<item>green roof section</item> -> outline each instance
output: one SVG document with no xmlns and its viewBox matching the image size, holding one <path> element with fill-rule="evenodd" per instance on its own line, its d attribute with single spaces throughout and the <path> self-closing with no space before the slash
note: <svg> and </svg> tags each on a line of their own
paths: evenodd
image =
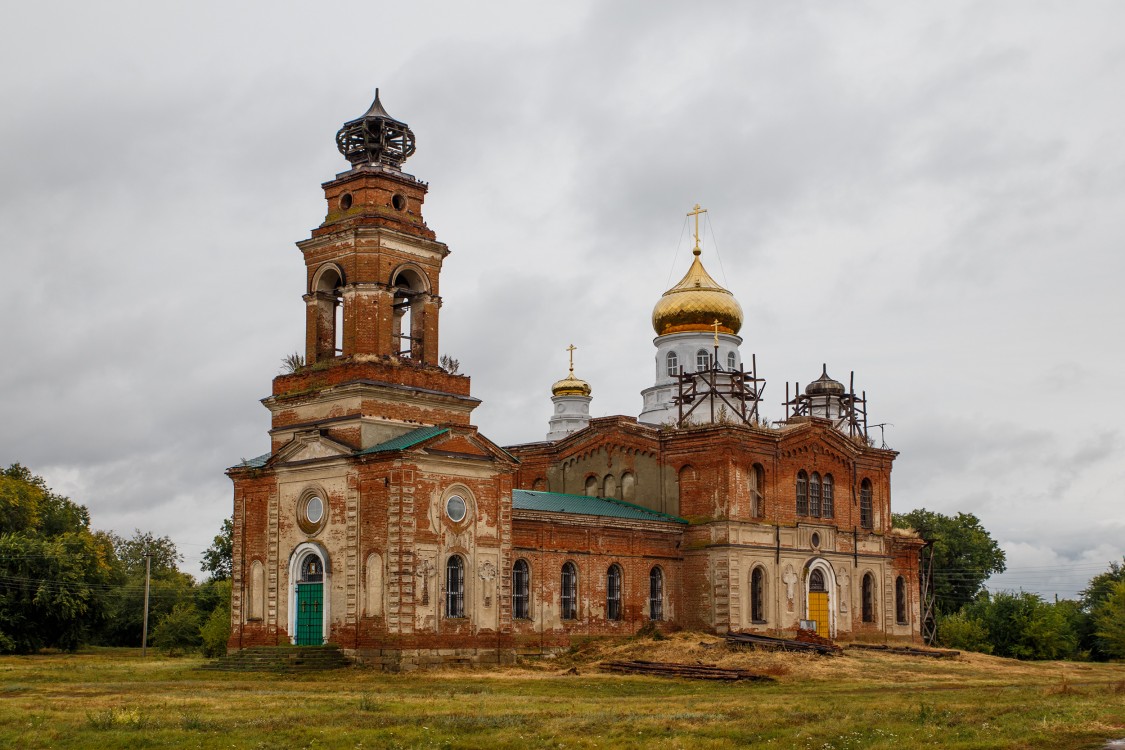
<svg viewBox="0 0 1125 750">
<path fill-rule="evenodd" d="M 357 452 L 356 455 L 365 455 L 377 453 L 404 450 L 439 435 L 449 432 L 449 428 L 445 427 L 429 426 L 415 429 L 391 439 Z"/>
<path fill-rule="evenodd" d="M 520 510 L 577 514 L 650 521 L 668 522 L 686 524 L 686 520 L 672 515 L 648 509 L 638 505 L 610 498 L 603 498 L 519 489 L 514 489 L 512 497 L 513 509 Z"/>
<path fill-rule="evenodd" d="M 251 459 L 245 459 L 238 464 L 237 464 L 235 468 L 261 468 L 265 466 L 272 454 L 271 453 L 267 453 Z"/>
</svg>

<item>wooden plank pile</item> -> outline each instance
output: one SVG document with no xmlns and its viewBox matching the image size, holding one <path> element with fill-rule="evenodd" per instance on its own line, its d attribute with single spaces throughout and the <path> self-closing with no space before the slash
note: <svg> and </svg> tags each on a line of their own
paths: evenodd
<svg viewBox="0 0 1125 750">
<path fill-rule="evenodd" d="M 847 645 L 847 648 L 852 649 L 882 651 L 882 652 L 905 655 L 935 658 L 954 658 L 961 653 L 956 650 L 930 649 L 923 649 L 907 646 L 893 646 L 878 644 L 870 644 L 855 643 Z"/>
<path fill-rule="evenodd" d="M 726 635 L 726 644 L 734 646 L 747 646 L 767 650 L 798 652 L 809 652 L 824 655 L 839 655 L 842 651 L 840 647 L 828 641 L 823 642 L 808 642 L 747 633 L 730 633 Z"/>
<path fill-rule="evenodd" d="M 728 681 L 774 682 L 774 678 L 742 669 L 722 667 L 716 665 L 654 662 L 639 660 L 635 661 L 615 661 L 603 662 L 599 666 L 602 670 L 619 673 L 652 675 L 656 676 Z"/>
</svg>

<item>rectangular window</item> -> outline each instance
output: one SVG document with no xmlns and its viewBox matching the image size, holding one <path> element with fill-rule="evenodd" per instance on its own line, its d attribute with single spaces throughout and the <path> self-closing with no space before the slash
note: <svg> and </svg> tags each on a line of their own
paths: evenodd
<svg viewBox="0 0 1125 750">
<path fill-rule="evenodd" d="M 808 515 L 807 479 L 803 474 L 798 476 L 796 484 L 796 511 L 797 515 L 802 516 Z"/>
</svg>

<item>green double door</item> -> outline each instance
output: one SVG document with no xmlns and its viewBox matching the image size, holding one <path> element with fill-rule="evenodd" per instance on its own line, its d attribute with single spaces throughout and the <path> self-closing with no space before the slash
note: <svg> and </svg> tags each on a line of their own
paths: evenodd
<svg viewBox="0 0 1125 750">
<path fill-rule="evenodd" d="M 296 641 L 297 645 L 323 645 L 323 582 L 315 583 L 299 583 L 297 587 L 297 623 Z"/>
</svg>

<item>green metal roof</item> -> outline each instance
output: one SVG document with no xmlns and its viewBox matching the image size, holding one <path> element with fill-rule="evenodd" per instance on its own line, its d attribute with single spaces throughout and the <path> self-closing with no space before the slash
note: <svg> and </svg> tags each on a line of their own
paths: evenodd
<svg viewBox="0 0 1125 750">
<path fill-rule="evenodd" d="M 391 439 L 357 452 L 356 456 L 361 455 L 401 450 L 411 447 L 419 443 L 447 432 L 450 428 L 433 426 L 428 426 L 415 429 Z"/>
<path fill-rule="evenodd" d="M 640 520 L 668 522 L 687 524 L 687 521 L 675 516 L 648 509 L 638 505 L 610 498 L 601 498 L 567 494 L 517 489 L 513 491 L 513 509 L 522 510 L 579 514 Z"/>
<path fill-rule="evenodd" d="M 260 468 L 265 466 L 271 456 L 271 453 L 267 453 L 251 459 L 245 459 L 235 466 L 237 468 Z"/>
</svg>

